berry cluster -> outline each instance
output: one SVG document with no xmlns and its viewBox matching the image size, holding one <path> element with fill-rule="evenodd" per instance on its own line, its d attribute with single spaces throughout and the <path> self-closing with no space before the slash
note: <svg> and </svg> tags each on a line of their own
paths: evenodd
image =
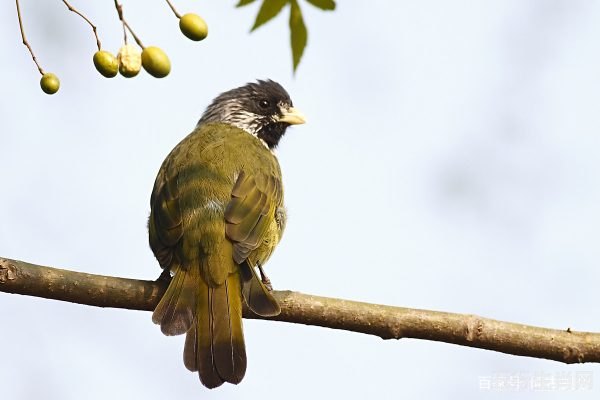
<svg viewBox="0 0 600 400">
<path fill-rule="evenodd" d="M 69 10 L 75 13 L 85 20 L 91 27 L 96 38 L 98 50 L 93 57 L 94 66 L 101 75 L 108 78 L 112 78 L 119 74 L 127 78 L 136 77 L 142 68 L 155 78 L 162 78 L 170 74 L 171 66 L 169 58 L 163 50 L 155 46 L 145 47 L 124 18 L 122 5 L 116 0 L 114 2 L 120 20 L 123 26 L 124 43 L 115 57 L 111 52 L 103 50 L 97 32 L 96 26 L 84 15 L 69 4 L 66 0 L 62 0 Z M 182 16 L 176 10 L 170 0 L 165 0 L 179 21 L 179 27 L 182 33 L 191 40 L 198 41 L 205 39 L 208 33 L 207 23 L 197 14 L 189 13 Z M 45 72 L 40 66 L 25 36 L 19 4 L 19 0 L 16 0 L 17 12 L 23 43 L 28 49 L 41 75 L 40 85 L 43 91 L 48 94 L 55 94 L 60 89 L 60 82 L 56 74 Z M 133 37 L 137 46 L 128 43 L 128 31 Z"/>
</svg>

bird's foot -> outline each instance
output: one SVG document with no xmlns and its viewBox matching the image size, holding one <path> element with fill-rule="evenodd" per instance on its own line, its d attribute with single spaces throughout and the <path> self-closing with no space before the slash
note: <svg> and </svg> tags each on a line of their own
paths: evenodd
<svg viewBox="0 0 600 400">
<path fill-rule="evenodd" d="M 258 268 L 261 276 L 261 280 L 262 282 L 269 291 L 272 291 L 273 289 L 272 284 L 270 280 L 265 273 L 261 265 L 258 265 Z"/>
</svg>

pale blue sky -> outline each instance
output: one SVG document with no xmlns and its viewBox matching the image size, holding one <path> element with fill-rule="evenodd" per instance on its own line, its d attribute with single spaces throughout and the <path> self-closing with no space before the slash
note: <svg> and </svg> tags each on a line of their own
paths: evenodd
<svg viewBox="0 0 600 400">
<path fill-rule="evenodd" d="M 266 268 L 276 288 L 401 306 L 475 314 L 492 318 L 563 329 L 600 331 L 598 281 L 600 206 L 600 112 L 600 3 L 582 0 L 394 1 L 340 2 L 335 13 L 321 13 L 303 1 L 310 41 L 296 77 L 292 76 L 286 15 L 248 36 L 258 4 L 237 11 L 231 2 L 176 1 L 181 12 L 196 11 L 208 21 L 210 33 L 206 42 L 194 43 L 183 37 L 164 2 L 125 1 L 126 17 L 146 44 L 164 47 L 174 65 L 170 76 L 160 81 L 143 74 L 135 79 L 103 79 L 90 62 L 96 47 L 89 28 L 58 1 L 21 0 L 28 37 L 45 69 L 57 73 L 63 84 L 57 96 L 47 96 L 38 89 L 39 76 L 19 36 L 13 2 L 0 8 L 0 47 L 2 51 L 0 160 L 0 256 L 98 274 L 153 279 L 161 272 L 147 244 L 146 220 L 153 181 L 161 162 L 173 146 L 192 130 L 205 107 L 218 93 L 259 77 L 282 82 L 310 123 L 289 130 L 278 152 L 284 176 L 289 219 L 284 239 Z M 305 398 L 540 399 L 597 399 L 600 394 L 600 367 L 590 364 L 572 366 L 439 343 L 413 340 L 387 341 L 364 335 L 282 323 L 244 321 L 249 367 L 243 383 L 209 391 L 182 364 L 183 337 L 165 338 L 146 312 L 102 309 L 0 293 L 2 354 L 0 366 L 3 399 L 194 399 Z M 592 373 L 593 390 L 493 392 L 480 389 L 480 383 L 502 375 L 513 379 L 575 377 L 577 372 Z M 105 49 L 117 51 L 122 33 L 111 2 L 73 2 L 97 23 Z"/>
</svg>

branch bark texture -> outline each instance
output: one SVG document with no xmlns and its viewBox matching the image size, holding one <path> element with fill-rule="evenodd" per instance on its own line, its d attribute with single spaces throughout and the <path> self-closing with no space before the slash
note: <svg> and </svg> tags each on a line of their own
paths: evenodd
<svg viewBox="0 0 600 400">
<path fill-rule="evenodd" d="M 600 362 L 600 333 L 594 333 L 550 329 L 490 319 L 477 316 L 397 307 L 310 295 L 289 291 L 273 291 L 281 305 L 282 313 L 274 318 L 262 318 L 245 309 L 244 318 L 264 319 L 333 328 L 378 336 L 384 339 L 414 338 L 437 341 L 502 352 L 508 354 L 547 359 L 568 363 Z M 0 258 L 0 292 L 27 295 L 93 306 L 152 311 L 165 291 L 166 283 L 159 281 L 148 281 L 96 275 L 36 265 L 20 261 Z"/>
</svg>

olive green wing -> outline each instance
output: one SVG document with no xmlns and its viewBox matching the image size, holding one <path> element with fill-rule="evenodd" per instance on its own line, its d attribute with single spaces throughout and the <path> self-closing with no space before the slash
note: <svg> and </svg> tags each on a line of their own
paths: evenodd
<svg viewBox="0 0 600 400">
<path fill-rule="evenodd" d="M 251 265 L 247 260 L 253 252 L 260 251 L 259 247 L 264 244 L 264 240 L 274 226 L 277 210 L 281 207 L 283 198 L 282 184 L 278 176 L 259 173 L 251 175 L 241 171 L 231 192 L 231 198 L 225 210 L 226 235 L 233 243 L 233 253 L 234 261 L 240 265 L 243 279 L 243 293 L 248 305 L 255 313 L 265 316 L 271 316 L 279 314 L 280 308 L 276 300 L 258 277 L 255 269 L 256 265 Z M 255 262 L 262 263 L 267 260 L 259 259 Z"/>
<path fill-rule="evenodd" d="M 166 162 L 161 169 L 157 177 L 151 198 L 151 212 L 148 225 L 150 246 L 161 266 L 172 278 L 166 292 L 154 311 L 153 316 L 153 322 L 161 325 L 161 331 L 167 335 L 178 335 L 186 332 L 193 323 L 196 300 L 197 282 L 199 278 L 195 269 L 188 270 L 183 264 L 183 258 L 178 252 L 180 242 L 184 234 L 181 211 L 179 204 L 179 194 L 177 184 L 177 175 L 168 175 L 170 162 Z"/>
<path fill-rule="evenodd" d="M 181 239 L 183 235 L 183 227 L 181 211 L 179 205 L 177 182 L 177 177 L 167 175 L 169 163 L 165 163 L 157 176 L 151 198 L 151 212 L 148 223 L 150 247 L 157 258 L 162 268 L 169 268 L 173 262 L 174 252 L 175 246 Z"/>
<path fill-rule="evenodd" d="M 275 213 L 281 202 L 282 198 L 281 181 L 273 175 L 267 176 L 263 174 L 250 175 L 241 171 L 231 193 L 231 198 L 225 210 L 226 232 L 227 237 L 234 243 L 234 259 L 236 263 L 240 264 L 247 259 L 251 252 L 257 249 L 260 245 L 275 217 Z"/>
</svg>

